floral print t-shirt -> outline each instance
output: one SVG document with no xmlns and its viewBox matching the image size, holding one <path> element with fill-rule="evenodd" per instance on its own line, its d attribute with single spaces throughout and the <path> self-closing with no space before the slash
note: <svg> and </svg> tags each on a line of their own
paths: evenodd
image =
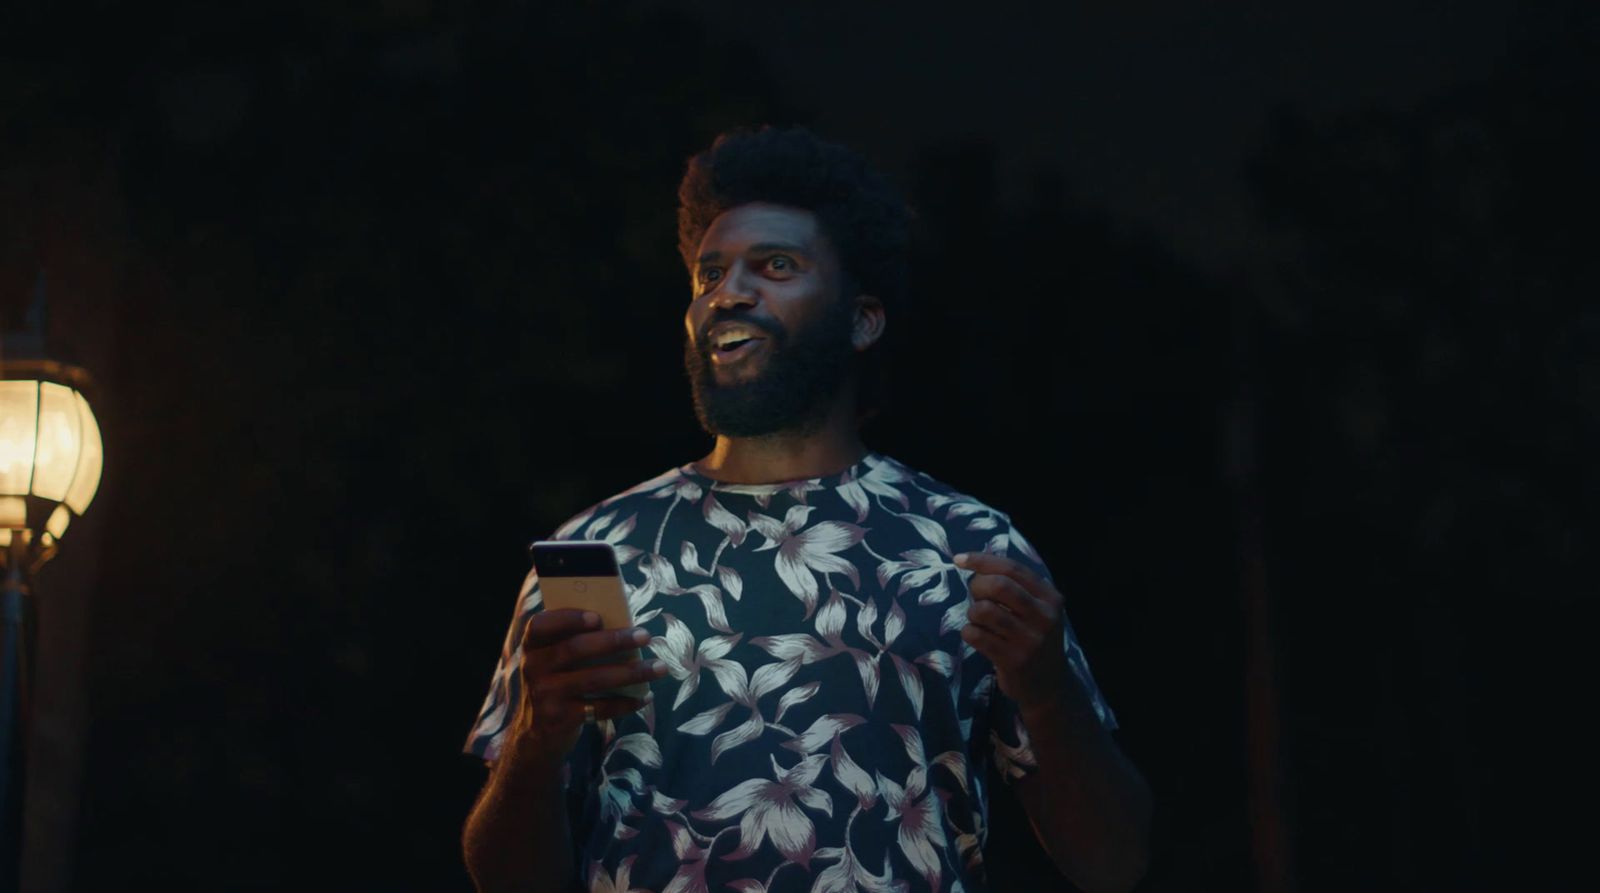
<svg viewBox="0 0 1600 893">
<path fill-rule="evenodd" d="M 671 673 L 652 683 L 653 702 L 638 713 L 584 728 L 563 773 L 579 876 L 590 893 L 616 893 L 984 891 L 988 769 L 1007 782 L 1035 771 L 1035 760 L 1016 705 L 999 690 L 991 661 L 960 639 L 970 602 L 966 572 L 950 560 L 963 550 L 1002 554 L 1045 574 L 1037 553 L 1002 513 L 877 453 L 838 475 L 769 485 L 720 484 L 685 465 L 598 504 L 562 525 L 553 538 L 609 541 L 615 547 L 633 615 L 654 637 L 643 653 L 665 661 Z M 538 578 L 527 576 L 491 687 L 465 750 L 492 762 L 519 697 L 519 644 L 527 618 L 542 608 Z M 1090 693 L 1101 723 L 1116 727 L 1069 626 L 1065 643 L 1070 666 Z"/>
</svg>

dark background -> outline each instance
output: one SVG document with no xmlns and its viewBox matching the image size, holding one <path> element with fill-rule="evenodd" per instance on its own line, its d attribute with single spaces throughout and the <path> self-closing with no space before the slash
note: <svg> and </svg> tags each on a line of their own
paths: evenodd
<svg viewBox="0 0 1600 893">
<path fill-rule="evenodd" d="M 1585 701 L 1568 693 L 1587 635 L 1569 611 L 1596 590 L 1600 318 L 1595 292 L 1599 69 L 1591 4 L 1195 4 L 1171 2 L 1050 11 L 1008 2 L 945 12 L 925 4 L 523 3 L 243 1 L 231 3 L 21 3 L 0 17 L 0 302 L 12 330 L 44 272 L 54 355 L 91 367 L 108 460 L 100 496 L 41 580 L 41 686 L 30 804 L 30 890 L 467 890 L 457 835 L 484 770 L 457 752 L 484 693 L 526 561 L 524 547 L 580 508 L 704 451 L 679 370 L 687 281 L 675 253 L 674 189 L 686 157 L 738 123 L 805 123 L 868 154 L 900 184 L 919 213 L 915 310 L 892 412 L 868 429 L 872 445 L 1007 510 L 1047 557 L 1122 729 L 1118 738 L 1157 792 L 1157 855 L 1145 891 L 1572 889 L 1584 839 L 1567 817 Z M 988 853 L 996 890 L 1051 889 L 1023 819 L 1002 795 Z"/>
</svg>

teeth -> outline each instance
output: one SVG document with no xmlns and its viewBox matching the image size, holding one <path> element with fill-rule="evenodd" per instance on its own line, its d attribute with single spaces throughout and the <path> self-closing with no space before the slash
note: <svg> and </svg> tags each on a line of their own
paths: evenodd
<svg viewBox="0 0 1600 893">
<path fill-rule="evenodd" d="M 730 344 L 743 341 L 750 340 L 754 335 L 744 331 L 735 330 L 721 332 L 713 339 L 713 343 L 718 349 L 723 348 Z"/>
</svg>

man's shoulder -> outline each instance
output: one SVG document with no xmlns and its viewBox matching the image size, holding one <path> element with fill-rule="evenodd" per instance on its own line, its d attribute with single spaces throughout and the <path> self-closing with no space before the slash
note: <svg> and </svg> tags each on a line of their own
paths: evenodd
<svg viewBox="0 0 1600 893">
<path fill-rule="evenodd" d="M 913 468 L 891 457 L 879 456 L 868 472 L 863 476 L 863 480 L 876 480 L 884 484 L 897 487 L 907 498 L 909 508 L 947 524 L 955 523 L 958 519 L 980 516 L 991 518 L 999 524 L 1010 525 L 1012 520 L 1008 514 L 977 497 L 930 474 Z"/>
<path fill-rule="evenodd" d="M 590 539 L 609 538 L 600 535 L 601 530 L 631 514 L 657 507 L 663 510 L 673 494 L 693 495 L 686 490 L 697 489 L 698 485 L 684 474 L 682 467 L 678 466 L 628 488 L 588 507 L 559 525 L 552 535 L 551 539 Z"/>
<path fill-rule="evenodd" d="M 952 552 L 981 551 L 1021 558 L 1037 564 L 1042 561 L 1035 548 L 1017 529 L 1010 515 L 966 491 L 887 456 L 882 457 L 863 478 L 863 483 L 875 479 L 881 485 L 892 487 L 900 494 L 901 505 L 908 511 L 935 522 L 943 531 Z"/>
</svg>

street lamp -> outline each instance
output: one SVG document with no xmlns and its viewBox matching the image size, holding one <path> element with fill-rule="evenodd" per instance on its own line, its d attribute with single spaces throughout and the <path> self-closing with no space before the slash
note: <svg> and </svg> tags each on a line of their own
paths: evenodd
<svg viewBox="0 0 1600 893">
<path fill-rule="evenodd" d="M 99 427 L 82 390 L 91 383 L 85 370 L 46 359 L 0 359 L 0 567 L 4 573 L 0 592 L 0 771 L 0 888 L 17 889 L 20 871 L 27 737 L 32 686 L 33 606 L 30 598 L 32 575 L 54 556 L 73 519 L 82 516 L 95 495 L 101 476 L 103 456 Z"/>
</svg>

